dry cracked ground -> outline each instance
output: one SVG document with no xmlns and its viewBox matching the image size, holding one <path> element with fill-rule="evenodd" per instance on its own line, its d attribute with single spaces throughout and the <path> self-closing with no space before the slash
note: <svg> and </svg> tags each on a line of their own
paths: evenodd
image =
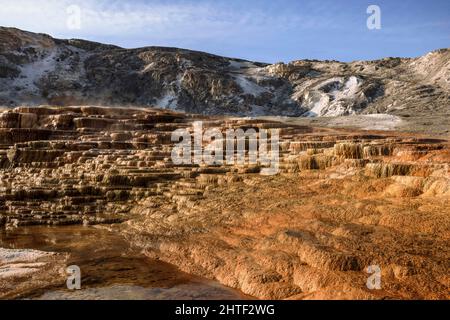
<svg viewBox="0 0 450 320">
<path fill-rule="evenodd" d="M 448 299 L 450 282 L 450 205 L 450 152 L 448 139 L 396 131 L 375 131 L 309 126 L 281 120 L 197 116 L 155 109 L 90 107 L 41 107 L 9 108 L 0 114 L 0 229 L 7 230 L 72 225 L 103 225 L 151 258 L 166 262 L 192 275 L 212 279 L 252 297 L 276 299 Z M 204 128 L 237 129 L 261 129 L 276 128 L 280 129 L 280 166 L 278 175 L 262 176 L 258 165 L 236 166 L 176 165 L 171 161 L 172 131 L 183 127 L 191 131 L 194 120 L 203 120 Z M 64 281 L 60 270 L 68 257 L 64 253 L 46 254 L 40 251 L 1 249 L 0 254 L 0 297 L 12 297 L 26 278 L 36 285 L 51 281 Z M 379 266 L 381 289 L 367 288 L 369 266 Z"/>
</svg>

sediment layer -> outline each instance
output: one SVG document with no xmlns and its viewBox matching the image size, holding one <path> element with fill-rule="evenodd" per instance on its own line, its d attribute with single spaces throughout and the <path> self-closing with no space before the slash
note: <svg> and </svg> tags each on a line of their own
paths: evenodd
<svg viewBox="0 0 450 320">
<path fill-rule="evenodd" d="M 19 107 L 0 114 L 0 226 L 11 228 L 27 225 L 110 224 L 136 246 L 143 248 L 147 255 L 172 263 L 187 272 L 215 279 L 255 297 L 277 299 L 313 299 L 448 298 L 449 287 L 450 189 L 450 154 L 448 141 L 392 132 L 388 133 L 309 127 L 257 119 L 201 117 L 154 109 L 84 107 Z M 195 120 L 203 120 L 203 129 L 214 127 L 224 132 L 228 129 L 280 129 L 280 157 L 279 174 L 263 177 L 260 165 L 175 165 L 171 159 L 173 130 L 183 128 L 190 130 Z M 366 285 L 368 277 L 367 266 L 378 265 L 381 271 L 381 289 L 369 289 Z"/>
</svg>

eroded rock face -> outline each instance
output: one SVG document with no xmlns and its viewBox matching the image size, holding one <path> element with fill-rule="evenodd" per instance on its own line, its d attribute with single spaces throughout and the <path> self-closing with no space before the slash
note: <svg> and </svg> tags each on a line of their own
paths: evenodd
<svg viewBox="0 0 450 320">
<path fill-rule="evenodd" d="M 194 183 L 178 182 L 168 194 L 177 205 L 147 199 L 132 211 L 145 216 L 128 222 L 125 229 L 130 239 L 146 249 L 148 254 L 176 264 L 186 271 L 217 279 L 226 285 L 238 288 L 247 294 L 270 299 L 313 299 L 448 298 L 449 277 L 446 273 L 450 252 L 445 243 L 448 242 L 450 221 L 447 205 L 450 198 L 449 153 L 447 142 L 396 136 L 314 130 L 312 134 L 296 128 L 284 128 L 289 134 L 282 143 L 283 154 L 280 175 L 266 179 L 257 174 L 216 173 L 201 174 Z M 371 290 L 366 287 L 369 266 L 378 266 L 381 271 L 382 286 L 380 290 Z M 192 193 L 184 194 L 187 188 L 194 191 L 205 190 L 200 199 Z"/>
<path fill-rule="evenodd" d="M 32 33 L 10 28 L 0 28 L 0 105 L 7 106 L 48 104 L 57 105 L 88 104 L 150 106 L 201 114 L 250 116 L 259 115 L 283 115 L 312 117 L 386 113 L 405 116 L 438 114 L 449 115 L 449 84 L 448 75 L 450 56 L 449 49 L 438 50 L 416 59 L 387 58 L 375 61 L 358 61 L 350 63 L 331 61 L 300 60 L 287 63 L 269 64 L 222 57 L 200 52 L 174 48 L 150 47 L 135 49 L 126 49 L 80 40 L 58 40 L 46 35 Z"/>
<path fill-rule="evenodd" d="M 20 107 L 1 113 L 0 190 L 0 226 L 10 228 L 28 225 L 111 224 L 135 246 L 145 249 L 146 254 L 174 264 L 187 272 L 216 279 L 222 283 L 259 298 L 326 299 L 338 298 L 361 299 L 400 298 L 448 298 L 449 280 L 448 274 L 450 217 L 448 207 L 450 196 L 450 154 L 448 141 L 392 132 L 386 133 L 310 127 L 256 119 L 203 117 L 154 109 L 83 107 Z M 216 128 L 223 132 L 231 128 L 278 128 L 280 132 L 280 158 L 279 175 L 260 176 L 261 166 L 173 164 L 171 157 L 174 144 L 170 135 L 175 129 L 190 128 L 195 120 L 203 120 L 203 129 Z M 367 267 L 373 265 L 381 268 L 381 290 L 366 288 Z"/>
<path fill-rule="evenodd" d="M 41 281 L 48 285 L 64 281 L 65 275 L 64 262 L 65 264 L 68 255 L 51 252 L 45 252 L 36 250 L 22 249 L 8 249 L 0 248 L 0 298 L 4 299 L 18 296 L 27 290 L 34 283 Z M 51 280 L 47 275 L 52 274 Z"/>
</svg>

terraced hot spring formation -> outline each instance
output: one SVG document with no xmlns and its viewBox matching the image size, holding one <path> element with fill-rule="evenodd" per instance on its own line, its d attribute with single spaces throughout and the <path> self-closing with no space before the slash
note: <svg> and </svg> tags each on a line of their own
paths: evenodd
<svg viewBox="0 0 450 320">
<path fill-rule="evenodd" d="M 450 176 L 449 141 L 397 132 L 354 131 L 342 129 L 318 128 L 258 119 L 240 118 L 202 117 L 153 109 L 84 107 L 21 107 L 5 111 L 0 116 L 0 226 L 6 230 L 41 225 L 82 225 L 105 224 L 115 234 L 124 236 L 128 243 L 148 256 L 173 264 L 185 272 L 212 279 L 257 298 L 289 299 L 314 299 L 449 298 Z M 257 165 L 237 166 L 175 165 L 171 160 L 171 133 L 178 128 L 191 129 L 195 120 L 202 120 L 204 128 L 216 127 L 223 131 L 231 128 L 280 129 L 280 170 L 276 176 L 259 175 L 261 168 Z M 381 289 L 369 289 L 366 285 L 368 276 L 367 267 L 376 265 L 381 270 Z"/>
</svg>

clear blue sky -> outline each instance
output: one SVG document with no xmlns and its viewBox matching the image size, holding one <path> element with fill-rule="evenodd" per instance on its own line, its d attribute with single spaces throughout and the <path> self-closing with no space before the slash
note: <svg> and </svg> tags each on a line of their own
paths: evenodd
<svg viewBox="0 0 450 320">
<path fill-rule="evenodd" d="M 116 44 L 127 48 L 151 45 L 172 46 L 204 51 L 222 55 L 266 62 L 288 61 L 298 59 L 333 59 L 345 61 L 379 58 L 389 56 L 414 57 L 436 49 L 450 46 L 450 0 L 310 0 L 260 0 L 214 0 L 156 1 L 149 0 L 127 1 L 79 0 L 1 0 L 0 25 L 11 26 L 38 32 L 44 32 L 60 38 L 81 38 Z M 369 30 L 366 25 L 367 16 L 366 9 L 371 3 L 381 7 L 381 30 Z M 78 5 L 81 11 L 80 20 L 81 29 L 67 29 L 67 7 L 72 4 Z"/>
</svg>

